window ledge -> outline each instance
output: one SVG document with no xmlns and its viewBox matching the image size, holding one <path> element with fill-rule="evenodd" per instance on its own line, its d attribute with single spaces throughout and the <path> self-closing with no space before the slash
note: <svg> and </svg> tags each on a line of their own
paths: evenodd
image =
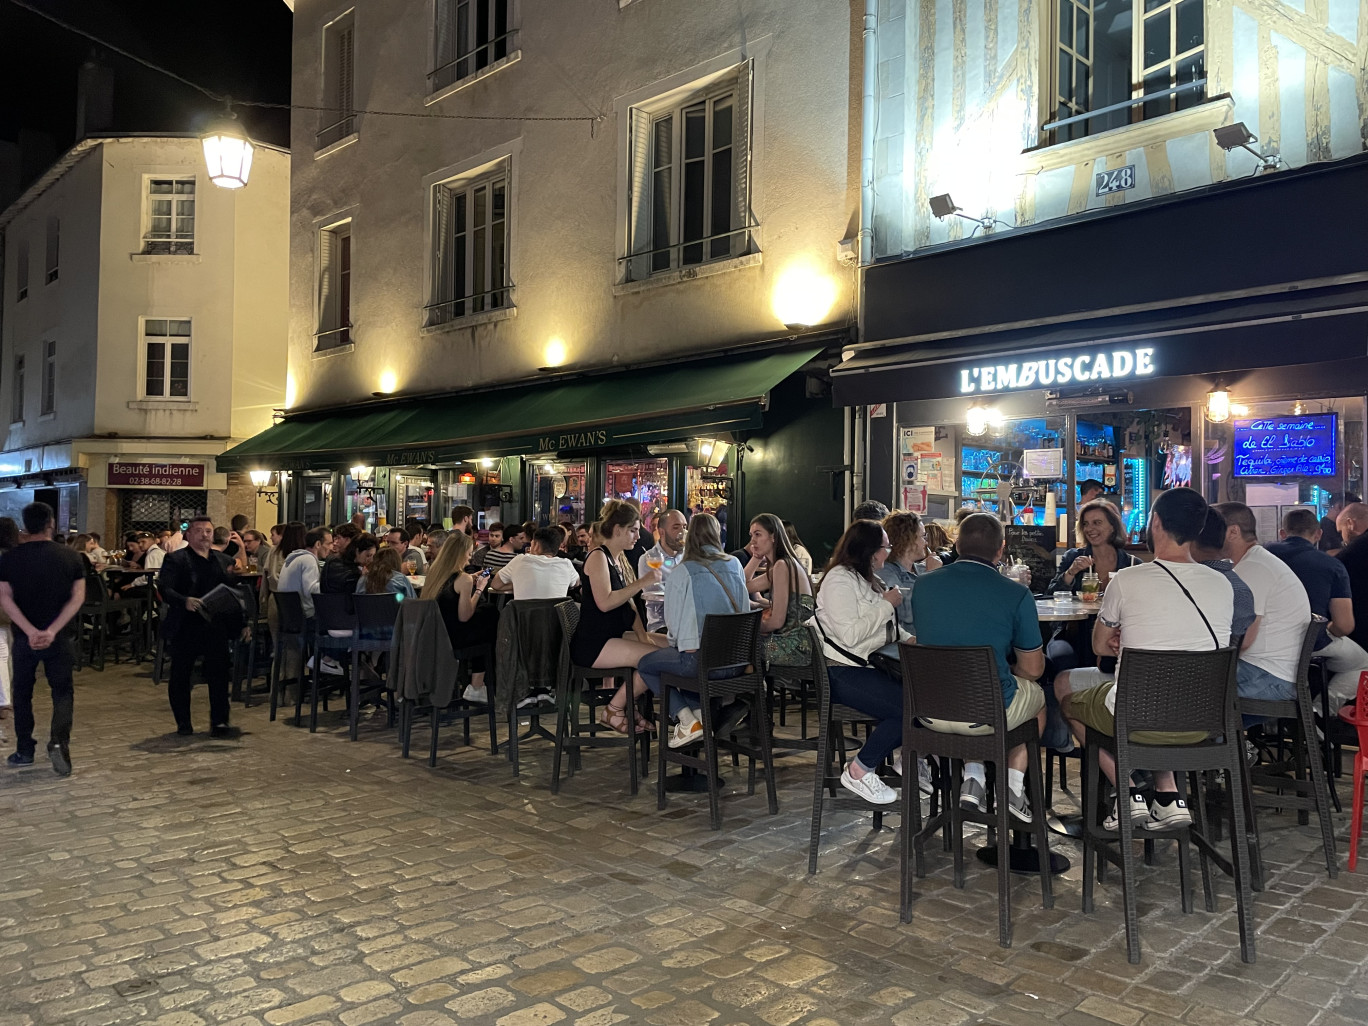
<svg viewBox="0 0 1368 1026">
<path fill-rule="evenodd" d="M 343 137 L 335 142 L 316 150 L 314 156 L 315 160 L 321 159 L 356 142 L 359 137 L 359 133 L 354 131 L 350 134 Z"/>
<path fill-rule="evenodd" d="M 420 337 L 447 333 L 512 319 L 516 317 L 517 306 L 511 306 L 498 309 L 470 314 L 441 323 L 420 328 Z"/>
<path fill-rule="evenodd" d="M 130 254 L 130 260 L 135 263 L 150 264 L 198 264 L 202 262 L 202 255 L 198 253 L 188 254 L 151 254 L 138 252 Z"/>
<path fill-rule="evenodd" d="M 438 102 L 487 77 L 506 67 L 518 62 L 521 58 L 521 48 L 512 51 L 497 61 L 426 96 L 423 101 L 425 106 L 429 106 Z"/>
<path fill-rule="evenodd" d="M 618 283 L 613 286 L 613 294 L 617 296 L 630 294 L 654 288 L 666 286 L 743 268 L 761 265 L 763 255 L 760 251 L 738 257 L 701 264 L 665 272 L 659 272 L 646 279 Z"/>
<path fill-rule="evenodd" d="M 128 400 L 127 408 L 135 410 L 168 410 L 194 412 L 198 410 L 198 403 L 190 400 L 158 399 Z"/>
<path fill-rule="evenodd" d="M 1021 171 L 1030 173 L 1054 170 L 1111 154 L 1140 148 L 1189 135 L 1210 131 L 1226 123 L 1234 112 L 1234 99 L 1225 95 L 1197 106 L 1101 133 L 1022 152 Z"/>
<path fill-rule="evenodd" d="M 22 419 L 15 421 L 10 422 L 10 428 L 22 428 L 26 422 Z"/>
<path fill-rule="evenodd" d="M 349 342 L 344 344 L 323 348 L 315 349 L 311 354 L 311 359 L 317 359 L 354 352 L 355 347 L 354 343 Z"/>
<path fill-rule="evenodd" d="M 54 411 L 40 415 L 38 419 L 39 422 L 46 422 L 54 420 L 56 415 Z"/>
</svg>

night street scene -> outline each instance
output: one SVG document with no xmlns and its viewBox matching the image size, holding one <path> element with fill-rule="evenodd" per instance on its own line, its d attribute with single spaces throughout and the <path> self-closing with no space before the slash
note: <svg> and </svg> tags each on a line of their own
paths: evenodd
<svg viewBox="0 0 1368 1026">
<path fill-rule="evenodd" d="M 0 1026 L 1359 1026 L 1368 1021 L 1368 847 L 1361 865 L 1368 739 L 1368 0 L 0 0 L 0 612 Z"/>
</svg>

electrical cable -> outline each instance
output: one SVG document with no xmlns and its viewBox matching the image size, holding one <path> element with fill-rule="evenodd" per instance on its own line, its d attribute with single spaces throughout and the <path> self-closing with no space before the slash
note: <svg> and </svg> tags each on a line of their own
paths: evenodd
<svg viewBox="0 0 1368 1026">
<path fill-rule="evenodd" d="M 340 112 L 340 108 L 315 105 L 244 100 L 215 92 L 179 74 L 119 47 L 87 31 L 68 23 L 24 0 L 8 0 L 13 4 L 142 66 L 171 78 L 201 93 L 215 102 L 232 106 L 299 111 L 322 112 L 327 111 Z M 485 115 L 357 109 L 346 112 L 352 115 L 480 121 L 549 122 L 581 122 L 590 124 L 591 128 L 604 120 L 603 114 L 572 116 Z"/>
</svg>

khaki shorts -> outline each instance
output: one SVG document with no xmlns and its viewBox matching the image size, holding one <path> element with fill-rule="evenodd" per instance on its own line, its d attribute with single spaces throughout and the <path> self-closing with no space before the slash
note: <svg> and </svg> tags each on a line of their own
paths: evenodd
<svg viewBox="0 0 1368 1026">
<path fill-rule="evenodd" d="M 1045 703 L 1043 691 L 1037 682 L 1015 676 L 1017 688 L 1013 701 L 1006 709 L 1006 727 L 1010 731 L 1038 715 Z M 943 720 L 921 717 L 921 721 L 927 728 L 947 733 L 975 736 L 993 734 L 992 725 Z"/>
<path fill-rule="evenodd" d="M 1065 717 L 1082 723 L 1088 728 L 1109 737 L 1115 737 L 1115 720 L 1113 712 L 1107 707 L 1106 701 L 1115 686 L 1114 680 L 1095 668 L 1081 668 L 1070 671 L 1070 685 L 1073 692 L 1062 700 L 1061 709 Z M 1156 745 L 1191 745 L 1207 739 L 1207 733 L 1191 731 L 1180 732 L 1134 731 L 1131 740 L 1137 744 Z"/>
</svg>

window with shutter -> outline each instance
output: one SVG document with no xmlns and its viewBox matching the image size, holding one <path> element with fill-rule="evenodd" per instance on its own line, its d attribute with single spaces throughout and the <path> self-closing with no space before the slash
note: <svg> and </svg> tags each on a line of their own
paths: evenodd
<svg viewBox="0 0 1368 1026">
<path fill-rule="evenodd" d="M 28 239 L 20 239 L 17 245 L 16 268 L 16 279 L 17 301 L 22 301 L 27 298 L 29 289 L 29 262 L 30 256 Z"/>
<path fill-rule="evenodd" d="M 352 234 L 350 221 L 324 229 L 319 233 L 318 252 L 318 329 L 316 333 L 316 352 L 351 344 Z"/>
<path fill-rule="evenodd" d="M 20 423 L 24 420 L 25 376 L 25 357 L 16 355 L 14 362 L 13 379 L 12 408 L 11 423 Z"/>
<path fill-rule="evenodd" d="M 432 187 L 432 286 L 426 310 L 426 326 L 445 324 L 466 316 L 502 309 L 512 305 L 512 285 L 509 279 L 509 178 L 507 165 L 500 165 L 496 170 L 474 177 L 444 182 Z"/>
<path fill-rule="evenodd" d="M 434 0 L 434 64 L 428 78 L 429 93 L 435 92 L 469 77 L 506 59 L 516 48 L 512 0 Z"/>
<path fill-rule="evenodd" d="M 324 28 L 322 100 L 319 128 L 316 138 L 316 149 L 323 149 L 345 140 L 356 132 L 355 103 L 355 30 L 354 13 L 348 13 Z"/>
<path fill-rule="evenodd" d="M 753 253 L 755 223 L 750 209 L 751 73 L 749 61 L 738 69 L 678 102 L 659 106 L 648 103 L 632 109 L 629 132 L 630 158 L 630 195 L 626 281 L 640 280 L 654 274 Z"/>
<path fill-rule="evenodd" d="M 58 280 L 59 276 L 60 220 L 55 216 L 49 216 L 46 225 L 46 266 L 45 282 L 50 284 Z"/>
<path fill-rule="evenodd" d="M 40 408 L 40 415 L 49 415 L 55 412 L 56 347 L 56 341 L 49 340 L 44 343 L 44 359 L 42 371 L 42 394 Z"/>
</svg>

